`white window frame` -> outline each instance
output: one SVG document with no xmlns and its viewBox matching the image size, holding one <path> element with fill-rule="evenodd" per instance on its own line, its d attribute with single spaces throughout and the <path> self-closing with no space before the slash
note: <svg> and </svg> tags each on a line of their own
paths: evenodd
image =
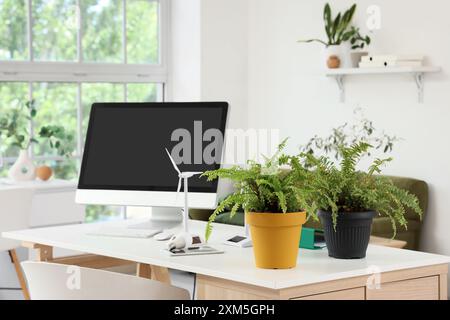
<svg viewBox="0 0 450 320">
<path fill-rule="evenodd" d="M 162 84 L 161 100 L 166 100 L 166 88 L 168 77 L 168 55 L 170 15 L 169 0 L 159 0 L 159 62 L 155 64 L 127 64 L 126 5 L 128 0 L 123 0 L 123 55 L 124 61 L 119 63 L 83 62 L 82 33 L 81 27 L 77 29 L 77 48 L 78 56 L 76 62 L 52 62 L 34 61 L 33 57 L 32 8 L 32 0 L 26 0 L 28 19 L 27 33 L 28 39 L 28 61 L 0 61 L 0 82 L 18 82 L 29 83 L 29 99 L 31 100 L 33 93 L 32 82 L 72 83 L 78 85 L 77 100 L 77 146 L 76 155 L 71 159 L 81 159 L 84 140 L 82 133 L 83 108 L 82 101 L 82 84 L 89 83 L 115 83 L 124 85 L 124 101 L 127 101 L 127 84 L 138 83 L 155 83 Z M 33 152 L 29 152 L 34 159 L 53 160 L 64 160 L 65 158 L 57 156 L 35 156 Z M 15 158 L 3 158 L 5 163 L 15 162 Z M 79 27 L 83 18 L 79 13 Z M 78 8 L 82 0 L 77 0 Z M 33 135 L 33 127 L 29 129 Z"/>
</svg>

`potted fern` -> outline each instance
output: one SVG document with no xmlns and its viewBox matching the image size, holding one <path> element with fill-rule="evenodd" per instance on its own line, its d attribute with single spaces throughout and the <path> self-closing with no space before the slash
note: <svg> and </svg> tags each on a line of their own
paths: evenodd
<svg viewBox="0 0 450 320">
<path fill-rule="evenodd" d="M 368 143 L 360 142 L 348 147 L 341 147 L 341 154 L 342 158 L 339 168 L 326 157 L 318 158 L 309 153 L 301 154 L 306 167 L 310 168 L 308 182 L 305 186 L 310 192 L 308 200 L 313 213 L 317 211 L 324 229 L 325 240 L 328 248 L 329 256 L 344 259 L 361 258 L 365 257 L 370 235 L 373 218 L 377 215 L 386 215 L 391 221 L 395 238 L 397 226 L 406 227 L 407 221 L 404 216 L 406 206 L 410 208 L 421 216 L 422 212 L 417 197 L 395 186 L 389 178 L 380 176 L 382 166 L 393 158 L 377 159 L 372 163 L 367 171 L 359 171 L 356 167 L 362 155 L 366 154 L 371 147 Z"/>
<path fill-rule="evenodd" d="M 203 173 L 209 181 L 219 178 L 230 179 L 235 182 L 235 192 L 222 201 L 209 219 L 206 231 L 205 238 L 209 238 L 212 231 L 212 223 L 218 215 L 227 208 L 231 209 L 232 218 L 241 207 L 245 212 L 245 219 L 250 228 L 254 249 L 255 263 L 257 267 L 269 269 L 281 269 L 292 268 L 296 266 L 300 238 L 302 227 L 306 220 L 306 208 L 305 193 L 306 189 L 302 188 L 302 184 L 308 173 L 300 163 L 298 157 L 291 157 L 281 153 L 286 143 L 286 139 L 280 145 L 276 154 L 271 158 L 266 158 L 263 165 L 250 160 L 247 167 L 235 166 L 231 168 L 224 168 Z"/>
</svg>

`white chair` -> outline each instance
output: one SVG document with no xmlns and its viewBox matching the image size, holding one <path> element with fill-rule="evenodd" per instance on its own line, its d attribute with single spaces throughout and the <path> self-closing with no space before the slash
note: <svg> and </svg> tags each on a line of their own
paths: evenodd
<svg viewBox="0 0 450 320">
<path fill-rule="evenodd" d="M 129 275 L 94 269 L 53 263 L 27 261 L 22 264 L 28 283 L 29 292 L 32 300 L 189 300 L 190 296 L 189 291 L 156 281 Z"/>
<path fill-rule="evenodd" d="M 20 247 L 20 242 L 3 238 L 1 237 L 1 233 L 7 231 L 11 231 L 25 229 L 29 227 L 29 223 L 33 196 L 33 189 L 14 189 L 0 190 L 0 251 L 8 251 L 15 268 L 22 290 L 25 299 L 29 299 L 29 297 L 25 281 L 15 249 Z"/>
</svg>

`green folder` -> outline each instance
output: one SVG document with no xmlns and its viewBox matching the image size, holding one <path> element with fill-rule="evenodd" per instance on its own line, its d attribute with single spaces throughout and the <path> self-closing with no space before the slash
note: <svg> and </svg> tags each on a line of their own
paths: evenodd
<svg viewBox="0 0 450 320">
<path fill-rule="evenodd" d="M 300 242 L 299 247 L 301 248 L 314 250 L 321 249 L 325 247 L 325 243 L 324 238 L 323 231 L 321 230 L 303 227 L 302 229 Z"/>
</svg>

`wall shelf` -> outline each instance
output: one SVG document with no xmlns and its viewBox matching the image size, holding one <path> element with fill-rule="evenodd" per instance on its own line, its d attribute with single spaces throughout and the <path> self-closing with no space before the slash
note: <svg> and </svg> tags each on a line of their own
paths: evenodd
<svg viewBox="0 0 450 320">
<path fill-rule="evenodd" d="M 334 78 L 338 86 L 340 93 L 340 101 L 345 103 L 345 85 L 344 81 L 345 77 L 349 76 L 360 75 L 372 75 L 379 74 L 377 75 L 388 74 L 406 74 L 410 75 L 414 78 L 417 89 L 419 103 L 423 103 L 424 89 L 424 77 L 426 73 L 436 73 L 441 71 L 441 67 L 424 66 L 420 67 L 400 67 L 378 68 L 350 68 L 328 69 L 325 76 Z"/>
</svg>

